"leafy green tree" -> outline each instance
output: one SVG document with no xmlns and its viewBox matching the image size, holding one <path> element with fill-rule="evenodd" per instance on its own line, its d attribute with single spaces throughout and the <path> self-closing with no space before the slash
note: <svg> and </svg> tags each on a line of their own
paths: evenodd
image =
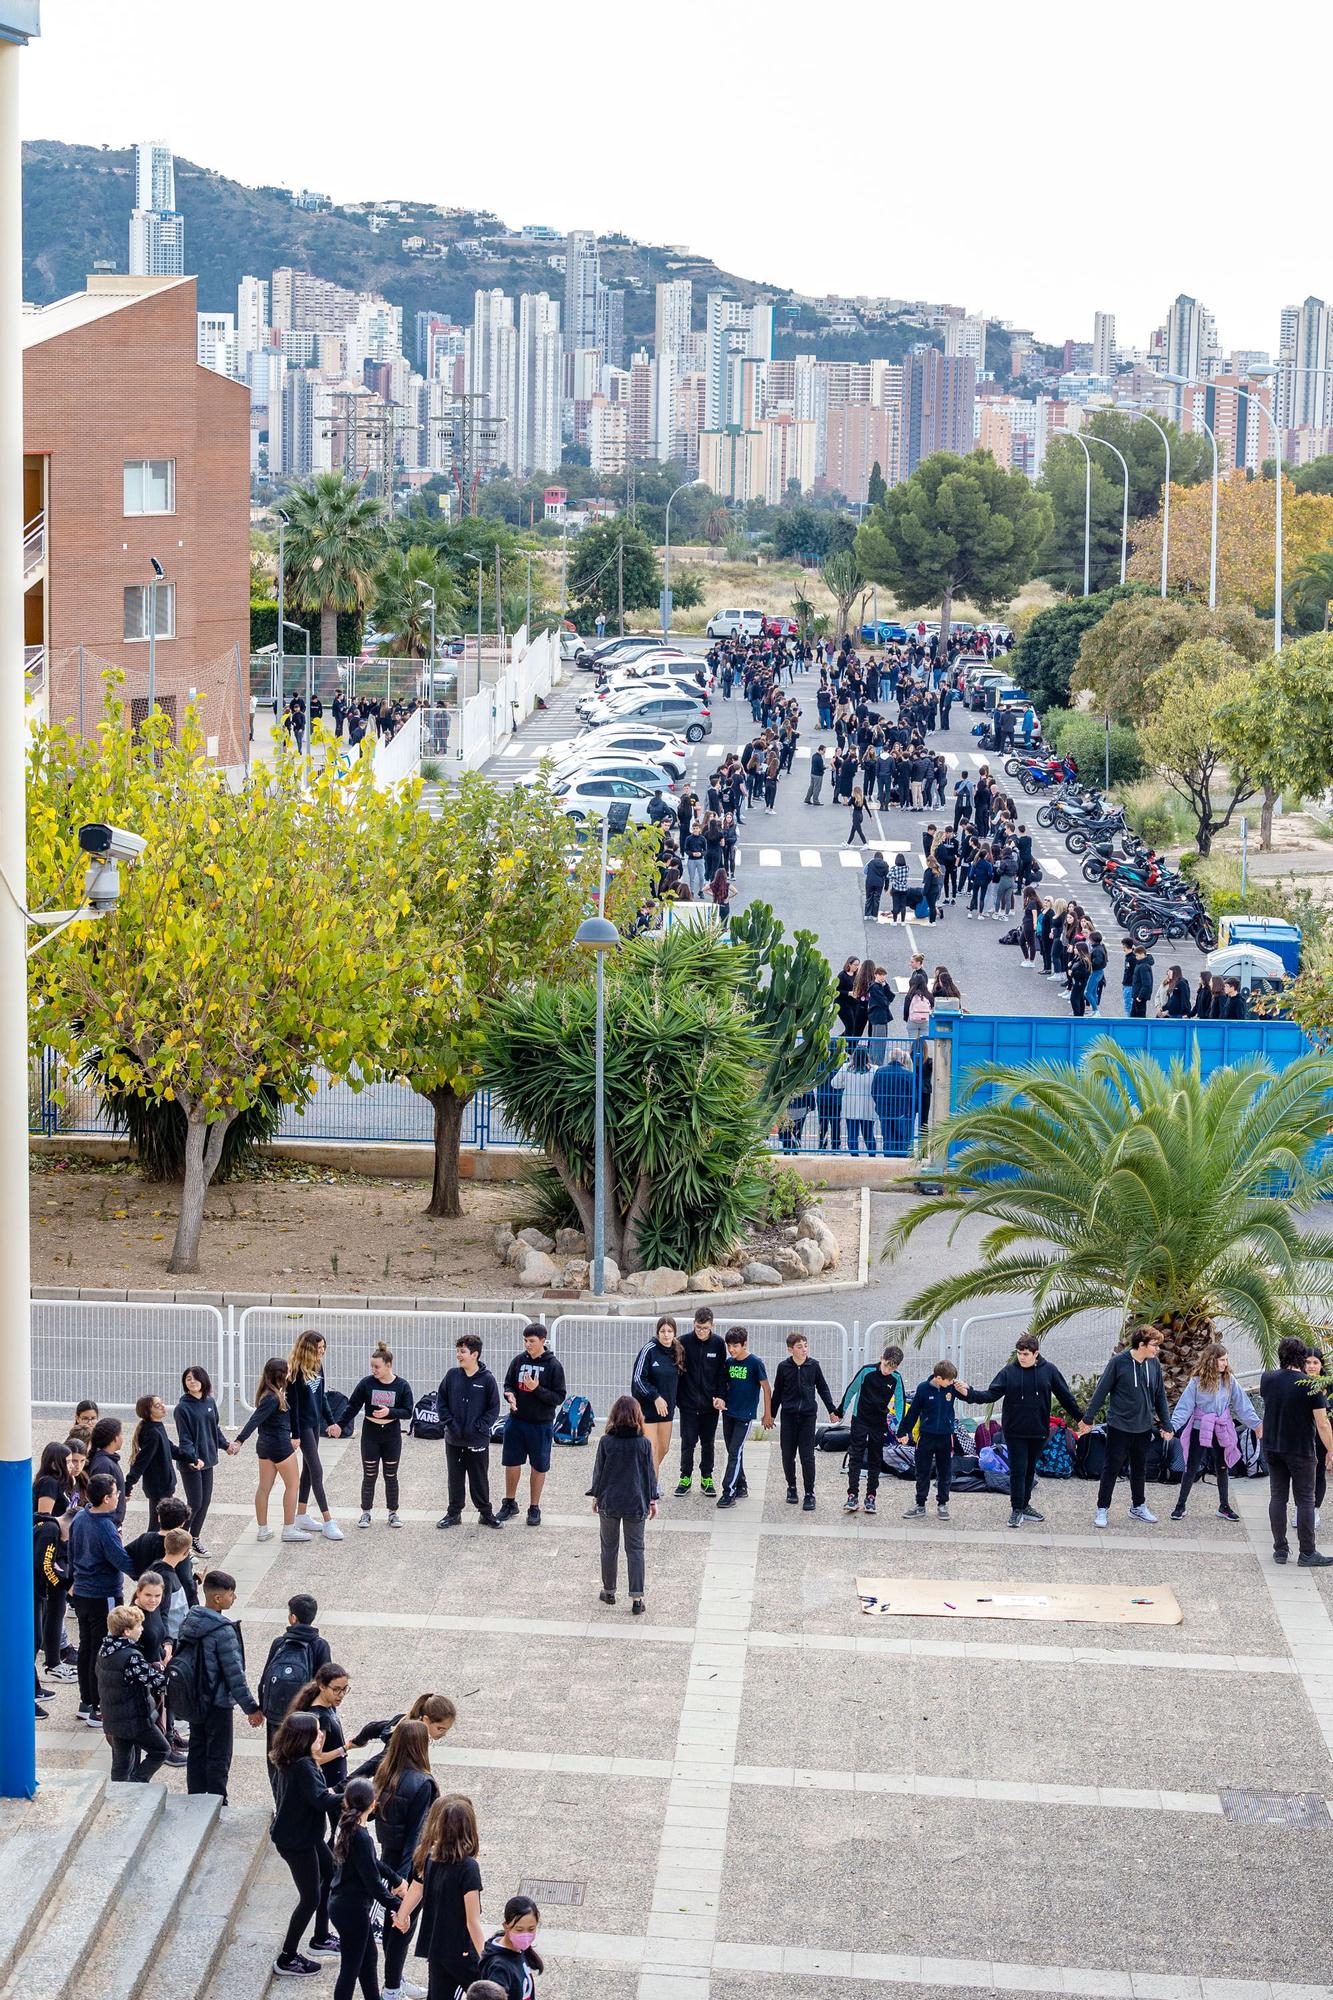
<svg viewBox="0 0 1333 2000">
<path fill-rule="evenodd" d="M 1323 454 L 1291 473 L 1292 482 L 1298 492 L 1333 495 L 1333 456 Z M 1273 473 L 1271 460 L 1266 463 L 1263 476 L 1271 480 Z"/>
<path fill-rule="evenodd" d="M 73 926 L 54 949 L 31 960 L 31 1032 L 70 1059 L 91 1063 L 110 1092 L 180 1109 L 186 1119 L 183 1190 L 170 1272 L 196 1271 L 204 1201 L 233 1123 L 266 1096 L 301 1102 L 317 1062 L 357 1087 L 387 1041 L 405 973 L 398 936 L 405 908 L 397 844 L 381 838 L 388 807 L 366 759 L 345 779 L 334 766 L 283 765 L 238 795 L 206 760 L 199 713 L 192 704 L 175 739 L 163 713 L 132 733 L 112 696 L 106 721 L 91 741 L 52 727 L 36 732 L 29 763 L 30 882 L 36 895 L 58 894 L 68 873 L 75 830 L 85 820 L 109 819 L 142 833 L 149 845 L 141 862 L 123 872 L 121 899 L 111 920 Z"/>
<path fill-rule="evenodd" d="M 877 459 L 873 464 L 869 475 L 867 491 L 868 504 L 873 507 L 878 505 L 883 499 L 888 489 L 880 463 Z"/>
<path fill-rule="evenodd" d="M 1119 411 L 1104 410 L 1096 412 L 1085 427 L 1085 435 L 1102 437 L 1117 448 L 1128 462 L 1130 478 L 1130 522 L 1155 515 L 1160 509 L 1166 457 L 1160 435 L 1148 420 Z M 1172 486 L 1193 487 L 1211 479 L 1211 450 L 1203 433 L 1182 433 L 1173 421 L 1164 424 L 1170 441 Z M 1117 517 L 1123 502 L 1123 473 L 1109 453 L 1094 453 L 1094 463 L 1102 457 L 1117 497 Z"/>
<path fill-rule="evenodd" d="M 1117 585 L 1084 598 L 1075 597 L 1037 613 L 1019 641 L 1010 658 L 1015 679 L 1026 690 L 1040 709 L 1068 706 L 1071 696 L 1071 681 L 1083 636 L 1123 596 L 1143 593 L 1144 585 Z"/>
<path fill-rule="evenodd" d="M 1230 758 L 1222 717 L 1242 700 L 1252 669 L 1219 638 L 1188 639 L 1150 679 L 1152 708 L 1139 732 L 1144 756 L 1186 802 L 1195 820 L 1198 853 L 1208 855 L 1215 834 L 1228 826 L 1237 808 L 1257 790 L 1257 779 L 1239 759 Z"/>
<path fill-rule="evenodd" d="M 1020 472 L 1003 472 L 988 453 L 977 451 L 965 458 L 942 452 L 923 461 L 907 481 L 892 488 L 859 528 L 856 546 L 860 565 L 869 580 L 890 586 L 901 604 L 939 599 L 942 646 L 947 644 L 954 597 L 963 594 L 981 610 L 1002 607 L 1033 574 L 1037 553 L 1050 531 L 1050 503 Z"/>
<path fill-rule="evenodd" d="M 931 1280 L 900 1308 L 905 1318 L 924 1320 L 923 1337 L 956 1308 L 1003 1293 L 1031 1303 L 1031 1330 L 1042 1336 L 1082 1312 L 1116 1304 L 1127 1331 L 1145 1322 L 1159 1328 L 1169 1394 L 1182 1389 L 1223 1319 L 1245 1329 L 1270 1361 L 1283 1335 L 1311 1338 L 1333 1293 L 1333 1235 L 1303 1229 L 1297 1218 L 1333 1189 L 1333 1156 L 1324 1155 L 1333 1057 L 1308 1055 L 1279 1073 L 1257 1056 L 1218 1068 L 1205 1080 L 1197 1063 L 1163 1066 L 1104 1037 L 1083 1052 L 1079 1064 L 988 1065 L 975 1072 L 972 1102 L 947 1122 L 939 1138 L 944 1193 L 913 1206 L 889 1231 L 885 1254 L 896 1258 L 920 1227 L 948 1217 L 956 1229 L 989 1221 L 977 1262 Z"/>
<path fill-rule="evenodd" d="M 365 497 L 361 485 L 338 471 L 322 471 L 290 490 L 286 502 L 291 524 L 285 535 L 286 601 L 321 615 L 320 653 L 327 656 L 336 652 L 338 613 L 359 613 L 373 595 L 376 576 L 385 551 L 385 528 L 379 503 Z"/>
<path fill-rule="evenodd" d="M 1284 592 L 1284 610 L 1299 624 L 1308 628 L 1317 622 L 1323 634 L 1328 635 L 1330 623 L 1330 609 L 1333 605 L 1333 546 L 1307 555 L 1289 581 Z"/>
<path fill-rule="evenodd" d="M 619 547 L 623 539 L 624 606 L 627 611 L 658 605 L 663 580 L 655 552 L 644 532 L 619 519 L 589 524 L 581 531 L 570 551 L 568 582 L 569 600 L 591 617 L 600 612 L 609 617 L 619 608 Z"/>
<path fill-rule="evenodd" d="M 445 1218 L 460 1215 L 459 1150 L 463 1116 L 481 1078 L 486 1022 L 504 995 L 531 980 L 557 985 L 586 973 L 582 951 L 572 945 L 573 934 L 599 891 L 600 849 L 593 841 L 572 859 L 569 820 L 544 782 L 505 789 L 479 773 L 465 773 L 459 784 L 441 793 L 433 820 L 411 805 L 414 820 L 402 843 L 402 879 L 411 910 L 410 958 L 418 974 L 401 1000 L 381 1065 L 384 1075 L 402 1079 L 431 1103 L 434 1119 L 434 1163 L 429 1215 Z M 651 878 L 654 842 L 638 833 L 617 844 L 616 868 L 610 877 L 607 914 L 615 921 L 629 920 Z"/>
<path fill-rule="evenodd" d="M 1156 706 L 1161 687 L 1151 678 L 1188 639 L 1220 639 L 1239 659 L 1253 663 L 1264 657 L 1271 645 L 1271 633 L 1247 607 L 1229 606 L 1211 612 L 1201 605 L 1139 589 L 1113 602 L 1096 624 L 1085 631 L 1071 678 L 1072 692 L 1090 691 L 1098 710 L 1118 720 L 1141 722 Z"/>
<path fill-rule="evenodd" d="M 374 618 L 376 630 L 386 636 L 385 650 L 394 656 L 424 660 L 429 656 L 432 625 L 431 604 L 423 585 L 435 592 L 434 626 L 437 642 L 455 628 L 461 615 L 461 606 L 452 571 L 431 548 L 418 544 L 407 549 L 393 548 L 385 555 L 375 581 Z"/>
<path fill-rule="evenodd" d="M 849 617 L 852 604 L 867 583 L 854 549 L 840 549 L 828 556 L 821 565 L 821 578 L 836 604 L 836 635 L 840 638 L 849 628 Z"/>
<path fill-rule="evenodd" d="M 704 602 L 704 590 L 703 579 L 697 570 L 684 570 L 673 577 L 672 588 L 673 605 L 676 610 L 685 611 L 697 608 Z"/>
<path fill-rule="evenodd" d="M 1047 447 L 1041 485 L 1052 506 L 1052 526 L 1040 557 L 1040 574 L 1057 590 L 1074 593 L 1083 589 L 1085 509 L 1087 469 L 1083 448 L 1072 439 L 1053 437 Z M 1091 522 L 1089 570 L 1093 592 L 1100 593 L 1118 581 L 1123 507 L 1123 477 L 1113 458 L 1092 450 Z"/>
<path fill-rule="evenodd" d="M 1272 802 L 1280 791 L 1294 800 L 1321 797 L 1333 782 L 1333 638 L 1327 631 L 1286 644 L 1280 654 L 1271 655 L 1235 684 L 1231 696 L 1218 702 L 1218 728 L 1223 751 L 1230 762 L 1249 771 L 1264 789 L 1265 803 L 1261 824 L 1261 843 L 1267 846 L 1271 837 Z"/>
</svg>

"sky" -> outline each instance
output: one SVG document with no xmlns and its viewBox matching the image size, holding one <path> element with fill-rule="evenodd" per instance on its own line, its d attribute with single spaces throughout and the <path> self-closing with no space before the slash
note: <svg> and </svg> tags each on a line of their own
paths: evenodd
<svg viewBox="0 0 1333 2000">
<path fill-rule="evenodd" d="M 1094 310 L 1114 311 L 1121 344 L 1142 345 L 1181 291 L 1214 312 L 1222 347 L 1276 349 L 1279 308 L 1312 294 L 1333 299 L 1333 244 L 1321 214 L 1328 173 L 1324 121 L 1298 79 L 1328 75 L 1333 13 L 1326 0 L 1284 0 L 1276 52 L 1286 67 L 1275 146 L 1265 54 L 1249 8 L 1160 0 L 1154 9 L 962 0 L 934 6 L 878 0 L 675 0 L 671 6 L 583 0 L 576 6 L 517 0 L 470 9 L 427 0 L 226 0 L 43 0 L 43 34 L 23 59 L 23 136 L 119 146 L 144 138 L 245 182 L 315 187 L 337 200 L 396 197 L 491 209 L 512 225 L 540 222 L 684 245 L 745 277 L 810 293 L 879 294 L 952 302 L 1034 330 L 1041 340 L 1090 339 Z"/>
</svg>

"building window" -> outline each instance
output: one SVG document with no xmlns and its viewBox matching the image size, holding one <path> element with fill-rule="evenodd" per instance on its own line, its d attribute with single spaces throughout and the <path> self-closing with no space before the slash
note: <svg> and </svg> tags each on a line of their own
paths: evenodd
<svg viewBox="0 0 1333 2000">
<path fill-rule="evenodd" d="M 169 639 L 175 637 L 175 584 L 160 583 L 155 586 L 145 584 L 124 587 L 124 642 L 147 641 L 152 635 L 159 639 Z M 155 632 L 150 632 L 151 608 L 155 601 Z"/>
<path fill-rule="evenodd" d="M 175 510 L 174 476 L 175 462 L 168 459 L 125 462 L 123 472 L 123 511 L 126 516 L 172 514 Z"/>
</svg>

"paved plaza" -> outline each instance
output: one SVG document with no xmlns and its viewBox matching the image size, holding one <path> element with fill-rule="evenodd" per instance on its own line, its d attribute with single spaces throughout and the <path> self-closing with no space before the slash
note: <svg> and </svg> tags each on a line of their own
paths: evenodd
<svg viewBox="0 0 1333 2000">
<path fill-rule="evenodd" d="M 1046 1528 L 1009 1532 L 1003 1497 L 955 1495 L 950 1523 L 902 1521 L 909 1488 L 885 1478 L 879 1518 L 843 1518 L 840 1460 L 821 1456 L 817 1514 L 788 1509 L 774 1446 L 749 1449 L 750 1499 L 730 1511 L 670 1494 L 647 1534 L 647 1616 L 598 1604 L 597 1529 L 585 1496 L 592 1449 L 557 1451 L 539 1529 L 435 1531 L 443 1500 L 443 1447 L 409 1440 L 404 1457 L 404 1529 L 356 1529 L 356 1445 L 329 1445 L 330 1493 L 347 1541 L 256 1545 L 249 1504 L 254 1457 L 223 1461 L 208 1539 L 216 1563 L 234 1571 L 252 1681 L 297 1589 L 317 1595 L 320 1627 L 353 1681 L 343 1712 L 349 1733 L 432 1689 L 456 1700 L 459 1725 L 434 1758 L 440 1783 L 466 1791 L 479 1813 L 487 1920 L 520 1882 L 541 1881 L 543 1909 L 541 2000 L 870 2000 L 870 1995 L 1027 1992 L 1206 2000 L 1312 2000 L 1331 1991 L 1321 1911 L 1333 1828 L 1247 1820 L 1237 1790 L 1282 1794 L 1266 1810 L 1291 1815 L 1333 1798 L 1333 1584 L 1266 1559 L 1265 1485 L 1240 1484 L 1240 1527 L 1217 1520 L 1211 1486 L 1197 1488 L 1185 1523 L 1169 1523 L 1170 1489 L 1149 1489 L 1160 1526 L 1129 1523 L 1123 1487 L 1107 1534 L 1092 1529 L 1093 1489 L 1082 1481 L 1039 1485 Z M 859 1615 L 856 1575 L 1006 1580 L 1028 1590 L 1056 1580 L 1171 1586 L 1185 1615 L 1179 1627 L 1130 1628 L 991 1622 L 975 1628 Z M 257 1884 L 232 1958 L 262 1967 L 292 1899 L 286 1871 L 272 1860 Z M 38 1739 L 45 1764 L 104 1759 L 102 1740 L 72 1726 L 76 1691 L 61 1687 Z M 266 1798 L 261 1741 L 240 1725 L 231 1798 L 242 1805 Z"/>
</svg>

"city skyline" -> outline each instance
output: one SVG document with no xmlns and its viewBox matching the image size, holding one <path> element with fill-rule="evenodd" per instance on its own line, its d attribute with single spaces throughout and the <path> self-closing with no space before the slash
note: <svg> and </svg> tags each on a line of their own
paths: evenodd
<svg viewBox="0 0 1333 2000">
<path fill-rule="evenodd" d="M 357 15 L 341 0 L 330 0 L 318 39 L 248 0 L 236 0 L 227 37 L 161 0 L 124 0 L 112 15 L 84 0 L 53 5 L 25 72 L 24 131 L 28 136 L 116 144 L 146 132 L 238 179 L 327 188 L 337 201 L 370 196 L 484 204 L 520 223 L 536 214 L 557 226 L 688 244 L 757 281 L 809 292 L 959 298 L 1048 338 L 1083 337 L 1095 310 L 1114 309 L 1122 342 L 1141 345 L 1158 322 L 1160 296 L 1203 296 L 1234 346 L 1270 347 L 1281 308 L 1311 292 L 1329 294 L 1297 202 L 1271 204 L 1258 170 L 1163 225 L 1154 219 L 1152 190 L 1198 172 L 1198 127 L 1154 108 L 1165 74 L 1187 75 L 1202 101 L 1219 101 L 1229 79 L 1229 44 L 1199 40 L 1184 20 L 1156 23 L 1150 49 L 1111 40 L 1053 8 L 1039 7 L 1021 41 L 996 42 L 992 16 L 965 0 L 953 25 L 985 50 L 984 92 L 963 76 L 935 126 L 911 79 L 930 77 L 929 102 L 939 103 L 932 29 L 922 18 L 895 27 L 892 71 L 860 116 L 855 101 L 838 118 L 836 155 L 823 150 L 806 61 L 790 63 L 782 35 L 750 35 L 744 14 L 720 17 L 683 0 L 678 21 L 706 20 L 710 60 L 722 74 L 745 78 L 745 100 L 785 131 L 808 131 L 811 143 L 766 149 L 763 187 L 733 177 L 719 184 L 701 147 L 695 167 L 665 108 L 660 123 L 671 166 L 664 172 L 650 119 L 631 148 L 616 135 L 614 175 L 600 168 L 596 119 L 565 144 L 567 96 L 551 86 L 567 70 L 591 104 L 613 103 L 635 69 L 638 28 L 593 0 L 572 43 L 567 19 L 531 11 L 520 64 L 506 69 L 506 142 L 497 146 L 485 92 L 456 95 L 447 146 L 410 120 L 391 127 L 388 152 L 371 137 L 353 146 L 338 119 L 265 123 L 262 159 L 235 107 L 254 95 L 250 29 L 263 35 L 276 63 L 300 67 L 307 94 L 336 103 Z M 382 27 L 410 34 L 418 69 L 491 72 L 483 22 L 434 22 L 397 0 L 386 0 Z M 1284 127 L 1284 185 L 1316 184 L 1318 138 L 1314 123 Z M 846 0 L 840 42 L 875 50 L 876 16 L 858 0 Z M 883 172 L 885 132 L 899 134 L 907 199 L 897 203 Z M 1325 14 L 1298 3 L 1310 59 L 1331 36 Z M 1117 106 L 1100 137 L 1080 62 L 1096 62 L 1096 101 Z M 1005 163 L 1013 192 L 976 172 L 984 146 Z M 1025 236 L 1020 197 L 1028 193 L 1034 220 Z"/>
</svg>

